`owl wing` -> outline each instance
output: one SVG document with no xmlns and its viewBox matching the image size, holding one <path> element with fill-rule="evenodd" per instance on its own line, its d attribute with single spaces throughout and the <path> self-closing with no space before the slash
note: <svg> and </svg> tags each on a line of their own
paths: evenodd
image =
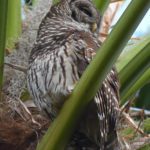
<svg viewBox="0 0 150 150">
<path fill-rule="evenodd" d="M 119 96 L 118 92 L 119 90 L 119 86 L 115 70 L 114 71 L 114 67 L 107 76 L 104 81 L 101 87 L 98 91 L 94 99 L 97 106 L 98 111 L 98 115 L 100 126 L 100 143 L 105 143 L 104 145 L 108 147 L 110 146 L 112 149 L 112 142 L 113 144 L 118 142 L 117 135 L 116 127 L 117 121 L 119 114 L 119 104 L 118 106 Z M 107 149 L 106 147 L 103 148 Z"/>
</svg>

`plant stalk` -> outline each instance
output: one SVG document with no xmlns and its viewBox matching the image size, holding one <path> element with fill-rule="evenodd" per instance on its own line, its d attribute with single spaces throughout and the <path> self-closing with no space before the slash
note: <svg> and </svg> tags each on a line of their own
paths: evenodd
<svg viewBox="0 0 150 150">
<path fill-rule="evenodd" d="M 94 0 L 92 1 L 96 4 L 95 5 L 100 12 L 101 15 L 103 16 L 103 15 L 106 10 L 108 6 L 111 1 L 112 0 Z"/>
<path fill-rule="evenodd" d="M 121 87 L 120 91 L 121 95 L 121 105 L 125 103 L 127 99 L 125 99 L 126 95 L 131 87 L 135 84 L 135 83 L 143 74 L 150 66 L 150 41 L 137 55 L 137 56 L 133 58 L 135 59 L 133 59 L 125 66 L 123 70 L 120 71 L 119 76 L 121 83 Z"/>
<path fill-rule="evenodd" d="M 0 0 L 0 102 L 2 99 L 2 94 L 3 80 L 3 76 L 4 60 L 5 49 L 6 37 L 6 32 L 7 16 L 8 0 Z"/>
</svg>

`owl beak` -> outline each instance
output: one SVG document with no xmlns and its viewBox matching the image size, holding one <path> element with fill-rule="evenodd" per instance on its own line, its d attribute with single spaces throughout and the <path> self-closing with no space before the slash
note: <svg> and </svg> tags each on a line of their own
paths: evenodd
<svg viewBox="0 0 150 150">
<path fill-rule="evenodd" d="M 95 32 L 97 29 L 97 24 L 95 23 L 93 23 L 91 27 L 92 32 Z"/>
</svg>

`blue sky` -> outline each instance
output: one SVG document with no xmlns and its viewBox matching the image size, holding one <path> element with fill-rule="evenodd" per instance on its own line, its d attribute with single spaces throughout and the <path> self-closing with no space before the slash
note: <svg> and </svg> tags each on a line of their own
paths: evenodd
<svg viewBox="0 0 150 150">
<path fill-rule="evenodd" d="M 133 36 L 137 37 L 145 35 L 149 33 L 150 35 L 150 8 L 149 10 L 143 19 L 142 22 L 141 22 L 133 35 Z M 115 18 L 114 19 L 114 23 L 116 23 L 116 22 L 121 15 L 124 11 L 130 2 L 132 0 L 126 0 L 123 5 L 122 5 L 118 11 L 118 12 Z"/>
</svg>

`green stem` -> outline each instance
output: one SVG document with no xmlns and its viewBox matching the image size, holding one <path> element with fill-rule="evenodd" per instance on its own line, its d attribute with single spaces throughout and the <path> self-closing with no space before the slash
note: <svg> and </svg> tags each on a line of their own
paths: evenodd
<svg viewBox="0 0 150 150">
<path fill-rule="evenodd" d="M 122 102 L 121 100 L 121 105 L 125 103 L 128 98 L 130 97 L 137 91 L 141 88 L 147 83 L 150 82 L 150 69 L 149 69 L 147 70 L 146 70 L 140 78 L 131 86 L 128 90 L 121 98 Z"/>
<path fill-rule="evenodd" d="M 93 98 L 103 81 L 106 76 L 106 75 L 110 70 L 118 57 L 138 25 L 147 11 L 150 5 L 150 0 L 145 1 L 137 0 L 132 0 L 131 4 L 129 6 L 121 18 L 115 26 L 113 30 L 104 43 L 101 48 L 102 49 L 98 51 L 96 56 L 86 70 L 82 76 L 80 80 L 69 99 L 66 101 L 59 115 L 51 125 L 47 132 L 43 138 L 40 144 L 38 145 L 37 150 L 64 150 L 65 147 L 68 142 L 69 139 L 75 128 L 76 123 L 80 116 L 80 115 L 87 105 L 89 101 Z"/>
<path fill-rule="evenodd" d="M 2 99 L 2 92 L 3 80 L 3 76 L 4 60 L 5 49 L 6 35 L 6 28 L 7 16 L 8 0 L 0 0 L 0 102 Z"/>
<path fill-rule="evenodd" d="M 108 6 L 111 1 L 112 0 L 94 0 L 95 5 L 100 12 L 102 16 L 106 10 Z"/>
<path fill-rule="evenodd" d="M 6 31 L 7 29 L 6 39 L 7 43 L 6 44 L 6 48 L 11 49 L 15 46 L 15 41 L 16 43 L 17 39 L 21 33 L 21 0 L 17 0 L 13 1 L 14 0 L 8 0 L 8 5 L 7 20 L 7 27 Z"/>
<path fill-rule="evenodd" d="M 136 57 L 139 52 L 142 51 L 145 46 L 149 43 L 150 43 L 150 36 L 145 36 L 147 37 L 144 37 L 141 39 L 135 42 L 132 46 L 130 45 L 126 46 L 126 48 L 124 50 L 123 54 L 120 55 L 116 63 L 116 65 L 118 73 L 120 73 L 124 68 L 125 67 L 126 67 L 129 62 Z"/>
<path fill-rule="evenodd" d="M 133 58 L 135 59 L 133 59 L 125 66 L 123 70 L 120 71 L 119 75 L 121 83 L 121 90 L 120 88 L 121 96 L 121 105 L 128 99 L 125 99 L 126 95 L 128 92 L 128 91 L 140 77 L 141 77 L 148 67 L 150 67 L 150 43 L 148 43 L 137 55 L 137 56 Z"/>
</svg>

